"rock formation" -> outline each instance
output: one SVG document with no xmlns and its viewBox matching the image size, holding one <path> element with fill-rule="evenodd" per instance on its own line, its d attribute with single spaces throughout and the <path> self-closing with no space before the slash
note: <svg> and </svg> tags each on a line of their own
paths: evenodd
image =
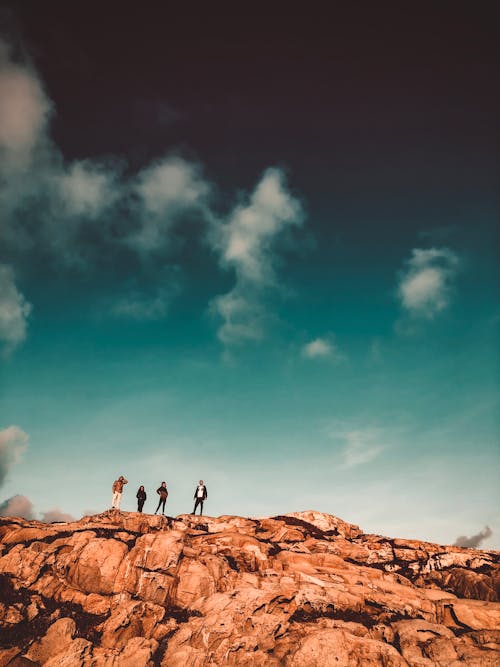
<svg viewBox="0 0 500 667">
<path fill-rule="evenodd" d="M 310 667 L 430 666 L 500 665 L 500 553 L 370 535 L 336 517 L 311 511 L 261 519 L 224 516 L 217 518 L 184 516 L 174 518 L 112 511 L 71 523 L 46 524 L 7 517 L 0 520 L 0 667 L 10 665 L 143 667 L 150 664 L 165 667 L 214 665 Z"/>
</svg>

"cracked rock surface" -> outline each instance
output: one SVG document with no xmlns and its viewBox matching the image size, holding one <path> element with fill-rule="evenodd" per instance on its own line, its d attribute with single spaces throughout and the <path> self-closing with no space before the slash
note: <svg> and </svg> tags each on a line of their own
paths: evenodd
<svg viewBox="0 0 500 667">
<path fill-rule="evenodd" d="M 308 667 L 433 666 L 500 666 L 500 553 L 365 534 L 356 526 L 329 515 L 312 511 L 259 519 L 225 516 L 216 518 L 182 515 L 176 518 L 112 511 L 70 523 L 48 524 L 13 518 L 0 518 L 0 667 L 33 666 L 197 667 L 215 665 Z"/>
</svg>

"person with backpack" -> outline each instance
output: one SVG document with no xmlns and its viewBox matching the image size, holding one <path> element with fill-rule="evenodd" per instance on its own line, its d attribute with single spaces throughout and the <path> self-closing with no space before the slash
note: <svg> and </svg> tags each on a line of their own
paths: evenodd
<svg viewBox="0 0 500 667">
<path fill-rule="evenodd" d="M 160 497 L 157 508 L 156 507 L 155 513 L 156 515 L 162 505 L 162 515 L 165 516 L 165 505 L 168 495 L 168 491 L 166 487 L 166 483 L 167 482 L 163 481 L 158 489 L 157 488 L 157 493 Z"/>
<path fill-rule="evenodd" d="M 195 515 L 198 505 L 200 505 L 200 517 L 203 513 L 203 502 L 207 499 L 208 495 L 206 486 L 204 484 L 203 480 L 199 480 L 199 484 L 196 488 L 194 496 L 195 502 L 194 508 L 192 514 Z"/>
<path fill-rule="evenodd" d="M 113 494 L 112 499 L 112 509 L 116 509 L 119 510 L 120 508 L 121 499 L 123 490 L 123 486 L 129 482 L 122 475 L 116 480 L 115 480 L 112 486 L 112 490 Z"/>
<path fill-rule="evenodd" d="M 141 485 L 138 490 L 136 496 L 138 503 L 138 507 L 137 511 L 142 513 L 144 504 L 147 498 L 147 494 L 146 493 L 143 485 Z"/>
</svg>

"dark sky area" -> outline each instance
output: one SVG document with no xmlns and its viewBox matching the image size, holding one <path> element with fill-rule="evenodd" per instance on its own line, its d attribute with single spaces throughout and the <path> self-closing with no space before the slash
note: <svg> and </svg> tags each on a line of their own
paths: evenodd
<svg viewBox="0 0 500 667">
<path fill-rule="evenodd" d="M 318 203 L 332 196 L 351 199 L 362 188 L 365 196 L 385 199 L 389 187 L 393 198 L 400 196 L 434 201 L 437 206 L 465 186 L 471 195 L 487 194 L 493 178 L 496 75 L 493 3 L 439 3 L 395 8 L 376 3 L 351 3 L 349 8 L 334 5 L 322 12 L 317 9 L 280 11 L 273 7 L 161 4 L 70 3 L 66 2 L 12 3 L 14 20 L 44 77 L 47 90 L 57 109 L 52 134 L 68 158 L 123 153 L 135 167 L 172 147 L 196 152 L 210 172 L 234 186 L 280 157 L 318 197 Z"/>
</svg>

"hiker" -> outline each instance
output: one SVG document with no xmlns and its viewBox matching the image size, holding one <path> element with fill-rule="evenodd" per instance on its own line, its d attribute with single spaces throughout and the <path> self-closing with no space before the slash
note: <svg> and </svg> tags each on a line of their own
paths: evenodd
<svg viewBox="0 0 500 667">
<path fill-rule="evenodd" d="M 157 490 L 157 494 L 161 495 L 160 496 L 160 497 L 157 508 L 156 507 L 155 514 L 156 514 L 160 508 L 161 505 L 162 507 L 162 514 L 164 517 L 165 513 L 165 504 L 167 499 L 168 493 L 168 491 L 166 487 L 166 483 L 167 482 L 163 481 L 160 486 Z"/>
<path fill-rule="evenodd" d="M 123 486 L 129 482 L 122 475 L 116 480 L 115 480 L 112 486 L 112 490 L 113 494 L 112 499 L 112 509 L 120 509 L 120 504 L 123 490 Z"/>
<path fill-rule="evenodd" d="M 192 514 L 195 515 L 198 505 L 201 505 L 200 512 L 200 517 L 203 513 L 203 504 L 204 500 L 208 497 L 207 489 L 204 484 L 203 480 L 199 480 L 199 484 L 196 488 L 194 496 L 195 502 L 194 508 Z"/>
<path fill-rule="evenodd" d="M 144 504 L 147 497 L 145 490 L 143 485 L 141 485 L 138 490 L 136 496 L 138 503 L 138 507 L 137 511 L 142 513 Z"/>
</svg>

